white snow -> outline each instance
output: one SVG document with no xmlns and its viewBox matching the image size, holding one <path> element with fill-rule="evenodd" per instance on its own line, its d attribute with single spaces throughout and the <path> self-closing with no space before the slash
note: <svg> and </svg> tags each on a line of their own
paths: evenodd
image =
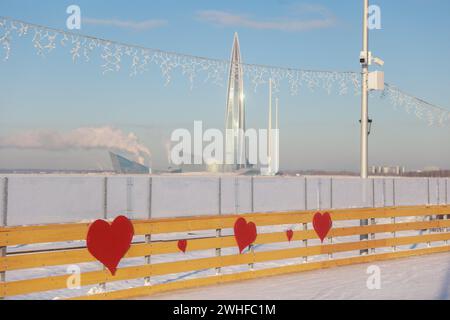
<svg viewBox="0 0 450 320">
<path fill-rule="evenodd" d="M 450 299 L 450 253 L 439 254 L 366 264 L 314 271 L 247 281 L 242 282 L 194 289 L 158 295 L 140 299 L 167 300 L 165 299 L 196 300 L 278 300 L 282 299 L 291 300 L 302 300 L 311 299 L 315 300 L 346 299 L 366 300 L 371 299 L 423 299 L 427 300 L 436 299 L 446 300 Z M 372 265 L 380 266 L 381 273 L 381 288 L 377 290 L 369 290 L 366 283 L 369 276 L 367 268 Z"/>
</svg>

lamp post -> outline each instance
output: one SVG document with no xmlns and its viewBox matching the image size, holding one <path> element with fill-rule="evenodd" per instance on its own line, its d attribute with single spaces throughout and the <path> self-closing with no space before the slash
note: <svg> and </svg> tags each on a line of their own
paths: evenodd
<svg viewBox="0 0 450 320">
<path fill-rule="evenodd" d="M 369 75 L 369 65 L 370 61 L 369 46 L 368 18 L 369 12 L 369 0 L 364 0 L 363 19 L 363 48 L 360 57 L 360 62 L 362 66 L 362 92 L 361 115 L 361 153 L 360 158 L 361 162 L 360 169 L 361 178 L 366 180 L 363 182 L 365 190 L 368 176 L 368 137 L 369 133 L 368 104 L 368 93 L 369 89 L 368 85 Z M 360 226 L 368 226 L 368 219 L 360 220 Z M 368 240 L 369 236 L 364 234 L 360 236 L 360 241 Z M 368 254 L 368 250 L 361 250 L 361 255 Z"/>
<path fill-rule="evenodd" d="M 369 10 L 369 0 L 364 0 L 363 34 L 363 49 L 361 53 L 360 60 L 362 67 L 362 92 L 361 115 L 361 153 L 360 158 L 361 162 L 360 169 L 361 179 L 368 179 L 368 91 L 369 65 L 370 61 L 369 46 L 368 18 Z"/>
</svg>

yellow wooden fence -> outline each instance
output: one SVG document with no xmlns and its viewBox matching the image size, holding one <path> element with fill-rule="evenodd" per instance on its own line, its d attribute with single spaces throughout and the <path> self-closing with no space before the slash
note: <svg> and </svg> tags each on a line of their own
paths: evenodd
<svg viewBox="0 0 450 320">
<path fill-rule="evenodd" d="M 328 240 L 323 244 L 308 245 L 308 240 L 317 239 L 317 235 L 311 227 L 311 222 L 316 211 L 250 214 L 239 216 L 231 215 L 133 221 L 136 236 L 143 236 L 174 233 L 184 233 L 209 230 L 214 231 L 233 228 L 236 218 L 243 217 L 249 222 L 253 222 L 259 227 L 293 225 L 308 227 L 294 233 L 291 245 L 286 248 L 267 251 L 251 250 L 244 254 L 219 255 L 210 257 L 160 263 L 151 263 L 143 257 L 178 253 L 178 240 L 134 243 L 124 259 L 142 257 L 142 265 L 119 268 L 115 276 L 104 270 L 81 273 L 81 287 L 119 281 L 146 278 L 209 269 L 216 269 L 234 266 L 246 265 L 255 266 L 247 271 L 225 274 L 220 274 L 153 285 L 143 285 L 133 288 L 79 297 L 76 299 L 119 299 L 149 295 L 168 291 L 310 270 L 449 251 L 450 229 L 450 208 L 446 206 L 417 206 L 413 207 L 368 208 L 364 209 L 332 210 L 328 211 L 336 225 L 343 221 L 367 219 L 373 222 L 367 226 L 343 227 L 334 227 L 328 236 L 333 242 Z M 67 288 L 67 281 L 70 275 L 59 275 L 29 278 L 17 281 L 8 281 L 8 274 L 17 270 L 81 264 L 96 261 L 85 248 L 64 249 L 8 254 L 0 259 L 0 272 L 6 273 L 6 282 L 0 282 L 0 297 L 12 297 Z M 47 244 L 82 240 L 86 239 L 89 223 L 32 226 L 6 227 L 0 228 L 0 248 L 21 245 Z M 189 239 L 188 252 L 236 247 L 234 236 L 221 236 L 219 232 L 217 237 Z M 329 254 L 329 258 L 318 261 L 313 260 L 267 269 L 257 269 L 258 263 L 277 261 L 296 258 L 319 256 Z M 288 241 L 285 232 L 258 233 L 255 245 L 278 244 Z M 408 222 L 395 223 L 395 219 L 390 223 L 374 224 L 379 219 L 403 218 L 416 217 Z M 342 258 L 333 258 L 331 254 L 367 250 L 369 254 L 361 255 L 355 253 L 351 256 Z M 408 249 L 400 250 L 395 247 L 422 243 L 428 245 L 417 249 Z M 353 241 L 339 237 L 370 235 L 368 240 Z M 400 237 L 396 233 L 404 231 L 424 231 L 428 232 Z M 391 233 L 392 236 L 381 238 L 375 235 Z M 380 248 L 393 248 L 381 252 Z"/>
</svg>

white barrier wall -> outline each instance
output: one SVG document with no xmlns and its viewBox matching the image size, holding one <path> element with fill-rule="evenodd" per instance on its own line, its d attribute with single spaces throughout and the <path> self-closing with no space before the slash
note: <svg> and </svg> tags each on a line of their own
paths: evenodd
<svg viewBox="0 0 450 320">
<path fill-rule="evenodd" d="M 19 176 L 8 178 L 7 225 L 25 225 L 45 223 L 51 223 L 68 222 L 102 218 L 103 214 L 103 179 L 99 177 L 92 178 L 78 177 L 53 177 L 49 178 L 41 177 L 34 177 Z"/>
<path fill-rule="evenodd" d="M 256 212 L 279 211 L 305 210 L 307 206 L 305 199 L 306 191 L 305 178 L 254 178 L 254 208 Z"/>
<path fill-rule="evenodd" d="M 218 212 L 218 184 L 217 179 L 202 177 L 187 177 L 183 178 L 177 177 L 154 177 L 152 183 L 152 204 L 151 217 L 156 218 L 182 216 L 205 215 Z"/>
<path fill-rule="evenodd" d="M 373 200 L 377 198 L 374 195 L 374 189 L 380 193 L 384 193 L 382 188 L 377 190 L 375 183 L 379 181 L 372 180 L 352 179 L 330 178 L 327 184 L 327 188 L 328 190 L 327 195 L 331 195 L 331 200 L 328 200 L 326 204 L 328 204 L 327 208 L 349 208 L 372 207 L 379 205 L 383 206 Z"/>
<path fill-rule="evenodd" d="M 23 175 L 10 175 L 1 177 L 0 213 L 7 212 L 7 225 L 25 225 L 87 221 L 106 217 L 113 218 L 119 215 L 126 215 L 134 219 L 158 218 L 220 214 L 305 210 L 320 210 L 346 208 L 395 206 L 437 204 L 447 204 L 450 197 L 449 179 L 425 178 L 377 178 L 365 180 L 347 177 L 254 177 L 225 175 L 221 176 L 118 176 Z M 9 180 L 5 189 L 6 176 Z M 3 201 L 6 195 L 7 189 L 7 202 Z"/>
</svg>

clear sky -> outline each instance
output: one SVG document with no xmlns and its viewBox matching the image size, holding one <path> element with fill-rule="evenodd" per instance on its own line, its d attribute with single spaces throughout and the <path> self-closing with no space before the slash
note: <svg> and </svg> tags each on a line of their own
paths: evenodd
<svg viewBox="0 0 450 320">
<path fill-rule="evenodd" d="M 234 31 L 239 33 L 244 62 L 309 69 L 359 71 L 359 53 L 361 49 L 362 0 L 331 1 L 251 0 L 242 1 L 170 0 L 159 1 L 75 0 L 0 0 L 0 15 L 63 29 L 67 20 L 66 8 L 72 4 L 80 5 L 82 16 L 82 33 L 148 47 L 221 59 L 229 58 Z M 62 135 L 82 127 L 113 127 L 128 133 L 133 132 L 142 143 L 151 150 L 155 167 L 167 167 L 166 144 L 173 129 L 183 127 L 192 128 L 194 120 L 203 120 L 207 127 L 224 128 L 226 84 L 197 83 L 192 90 L 186 78 L 177 75 L 167 87 L 157 69 L 130 79 L 128 71 L 103 75 L 99 61 L 73 63 L 67 50 L 59 48 L 44 58 L 36 56 L 30 38 L 13 40 L 11 59 L 0 63 L 0 137 L 9 137 L 32 130 L 58 132 Z M 371 50 L 385 60 L 386 81 L 434 104 L 450 109 L 450 0 L 373 0 L 382 10 L 382 29 L 371 31 Z M 350 94 L 343 97 L 318 91 L 313 93 L 305 91 L 294 97 L 286 91 L 280 92 L 281 169 L 308 169 L 359 170 L 359 120 L 360 97 Z M 404 165 L 411 170 L 433 165 L 450 169 L 450 127 L 429 127 L 426 123 L 374 96 L 370 105 L 374 126 L 370 139 L 370 165 Z M 105 150 L 37 150 L 2 148 L 0 152 L 0 168 L 96 168 L 109 166 Z M 267 93 L 264 87 L 255 91 L 247 82 L 246 87 L 248 127 L 258 128 L 267 127 Z"/>
</svg>

